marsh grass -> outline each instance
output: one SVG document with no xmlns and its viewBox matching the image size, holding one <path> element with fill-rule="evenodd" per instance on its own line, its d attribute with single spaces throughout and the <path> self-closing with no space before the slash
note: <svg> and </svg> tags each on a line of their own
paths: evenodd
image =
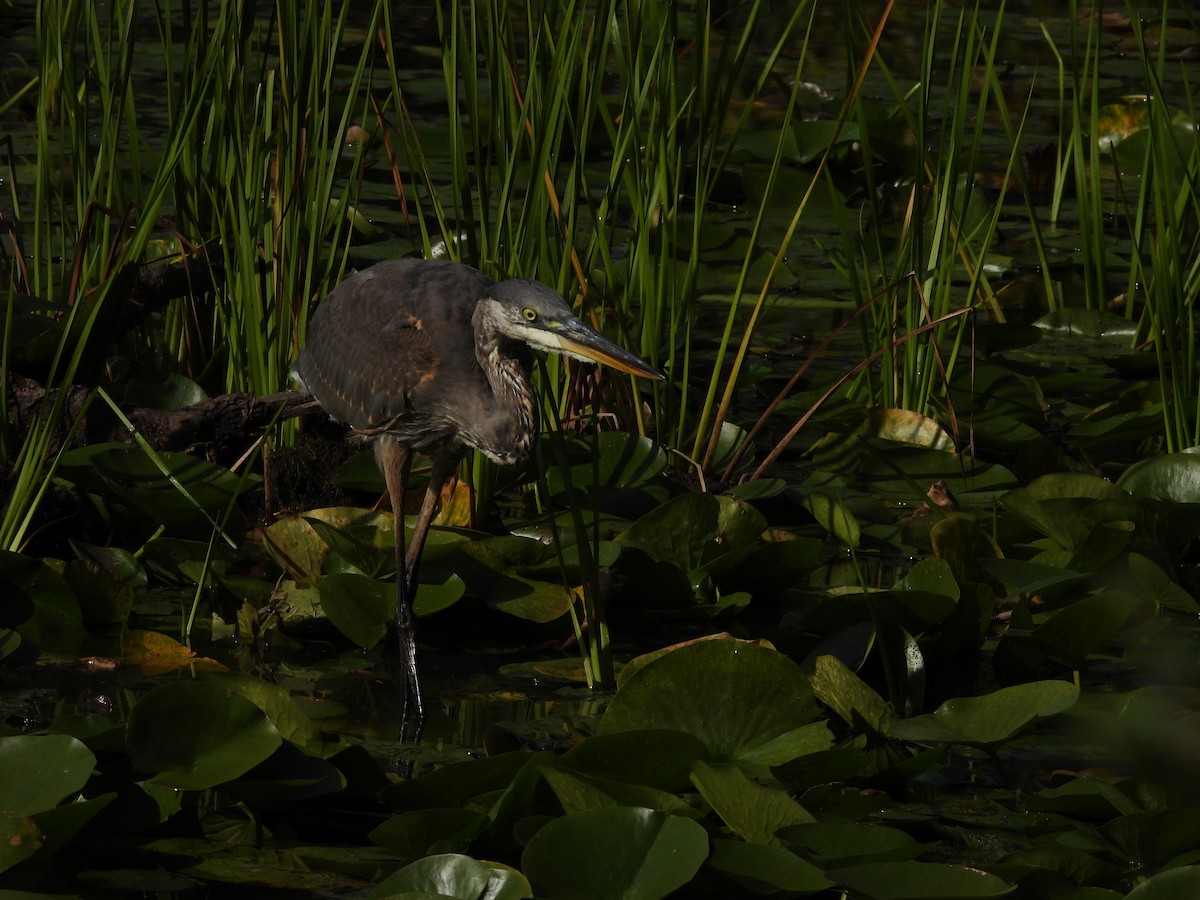
<svg viewBox="0 0 1200 900">
<path fill-rule="evenodd" d="M 29 203 L 14 183 L 11 202 L 22 226 L 8 289 L 61 305 L 61 338 L 48 368 L 50 388 L 98 381 L 99 363 L 112 347 L 111 320 L 135 271 L 155 261 L 184 258 L 221 274 L 211 294 L 172 304 L 163 317 L 120 345 L 144 363 L 181 372 L 213 390 L 278 391 L 304 335 L 310 308 L 339 278 L 355 242 L 377 236 L 357 208 L 368 166 L 385 165 L 415 247 L 475 264 L 491 275 L 538 277 L 574 299 L 582 315 L 669 373 L 667 387 L 606 375 L 600 381 L 555 358 L 538 373 L 546 424 L 608 422 L 655 436 L 695 472 L 733 477 L 746 442 L 737 405 L 757 329 L 774 314 L 780 263 L 805 227 L 810 197 L 828 190 L 841 237 L 836 258 L 851 290 L 861 361 L 833 392 L 865 406 L 900 407 L 954 420 L 946 385 L 971 362 L 970 326 L 976 315 L 1005 318 L 985 262 L 995 243 L 1010 183 L 1022 181 L 1027 98 L 1010 98 L 998 61 L 1006 9 L 930 7 L 922 40 L 920 69 L 934 76 L 913 84 L 892 72 L 884 40 L 891 4 L 872 22 L 844 20 L 851 66 L 823 154 L 799 164 L 793 148 L 797 101 L 813 36 L 815 6 L 750 2 L 734 6 L 459 0 L 437 6 L 448 148 L 445 159 L 427 152 L 396 55 L 402 40 L 383 0 L 351 15 L 351 4 L 276 4 L 259 20 L 233 1 L 152 7 L 159 59 L 134 59 L 138 6 L 61 1 L 38 4 L 39 76 L 19 93 L 36 92 L 37 151 Z M 1099 114 L 1101 33 L 1095 17 L 1056 52 L 1055 87 L 1063 111 L 1049 217 L 1055 223 L 1075 192 L 1087 305 L 1101 306 L 1114 271 L 1106 230 L 1116 209 L 1136 247 L 1126 292 L 1143 285 L 1146 304 L 1126 308 L 1159 354 L 1167 446 L 1197 443 L 1194 303 L 1197 295 L 1198 153 L 1164 103 L 1152 101 L 1138 165 L 1148 174 L 1113 198 L 1091 125 Z M 760 197 L 752 198 L 736 278 L 720 296 L 715 334 L 700 305 L 700 280 L 721 179 L 738 174 L 740 142 L 769 94 L 778 107 L 769 157 L 755 184 L 764 195 L 799 168 L 805 187 L 778 235 Z M 63 392 L 50 395 L 20 447 L 4 446 L 11 488 L 0 530 L 2 547 L 19 548 L 54 470 Z M 584 583 L 580 636 L 596 682 L 612 681 L 607 641 L 597 579 Z M 861 155 L 862 199 L 849 204 L 826 163 L 852 131 Z M 1049 303 L 1059 303 L 1038 207 L 1026 193 L 1023 202 Z M 471 477 L 478 506 L 486 511 L 506 487 L 494 466 L 475 461 Z M 142 126 L 162 114 L 140 98 L 147 65 L 162 78 L 167 127 L 162 134 Z M 599 518 L 570 504 L 582 556 L 600 544 Z M 974 175 L 995 159 L 996 124 L 1004 145 L 998 195 L 981 192 Z M 1168 59 L 1162 49 L 1143 53 L 1147 93 L 1156 98 Z M 3 352 L 7 369 L 13 306 L 8 302 Z M 786 430 L 791 435 L 815 418 L 809 409 Z M 889 109 L 861 90 L 869 77 Z"/>
</svg>

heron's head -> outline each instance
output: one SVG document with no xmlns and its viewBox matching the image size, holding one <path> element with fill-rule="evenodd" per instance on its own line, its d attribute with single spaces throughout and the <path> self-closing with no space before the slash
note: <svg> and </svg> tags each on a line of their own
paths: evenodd
<svg viewBox="0 0 1200 900">
<path fill-rule="evenodd" d="M 663 375 L 644 361 L 590 327 L 575 315 L 565 301 L 553 290 L 537 281 L 525 280 L 508 280 L 492 286 L 487 297 L 480 301 L 494 329 L 509 339 L 521 342 L 533 348 L 590 362 L 601 363 L 630 374 L 653 379 L 662 379 Z"/>
</svg>

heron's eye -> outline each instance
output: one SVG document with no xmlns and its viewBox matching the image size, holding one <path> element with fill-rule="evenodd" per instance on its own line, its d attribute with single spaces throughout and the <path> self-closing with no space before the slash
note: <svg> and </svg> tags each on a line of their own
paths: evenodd
<svg viewBox="0 0 1200 900">
<path fill-rule="evenodd" d="M 529 322 L 535 322 L 538 318 L 538 312 L 532 308 L 526 307 L 522 310 L 522 314 L 525 320 Z"/>
</svg>

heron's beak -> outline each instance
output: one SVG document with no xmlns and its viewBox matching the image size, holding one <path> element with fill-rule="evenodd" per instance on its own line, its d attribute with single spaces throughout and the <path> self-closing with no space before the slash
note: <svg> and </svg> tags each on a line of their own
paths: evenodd
<svg viewBox="0 0 1200 900">
<path fill-rule="evenodd" d="M 551 341 L 556 344 L 561 352 L 578 359 L 600 363 L 635 376 L 662 380 L 664 375 L 637 356 L 592 329 L 577 318 L 558 322 L 548 331 Z"/>
</svg>

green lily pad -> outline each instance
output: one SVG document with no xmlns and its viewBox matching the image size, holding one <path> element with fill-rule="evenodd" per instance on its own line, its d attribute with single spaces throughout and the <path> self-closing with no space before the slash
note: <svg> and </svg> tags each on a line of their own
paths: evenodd
<svg viewBox="0 0 1200 900">
<path fill-rule="evenodd" d="M 577 771 L 618 776 L 632 782 L 665 791 L 680 792 L 689 788 L 692 765 L 696 760 L 707 760 L 708 751 L 703 742 L 693 735 L 680 731 L 655 729 L 651 730 L 632 730 L 590 736 L 566 752 L 561 759 Z"/>
<path fill-rule="evenodd" d="M 1117 485 L 1135 496 L 1173 501 L 1177 503 L 1200 503 L 1200 453 L 1171 453 L 1142 460 L 1129 467 L 1118 480 Z"/>
<path fill-rule="evenodd" d="M 335 572 L 358 571 L 364 574 L 376 574 L 375 570 L 386 560 L 394 572 L 394 519 L 389 514 L 349 507 L 329 507 L 278 519 L 263 531 L 264 545 L 273 558 L 298 580 Z M 332 555 L 338 558 L 333 562 L 328 561 Z"/>
<path fill-rule="evenodd" d="M 594 451 L 595 457 L 569 467 L 569 483 L 574 490 L 601 487 L 609 489 L 638 487 L 658 476 L 666 466 L 666 454 L 657 444 L 644 436 L 614 431 L 603 431 L 596 437 L 594 450 L 587 448 L 589 455 Z M 558 494 L 565 490 L 568 480 L 559 466 L 551 466 L 546 475 L 551 494 Z"/>
<path fill-rule="evenodd" d="M 359 574 L 344 573 L 325 576 L 318 583 L 321 608 L 328 620 L 347 638 L 358 646 L 369 649 L 374 647 L 385 637 L 396 608 L 396 586 Z"/>
<path fill-rule="evenodd" d="M 446 853 L 423 858 L 394 873 L 373 887 L 367 895 L 368 900 L 385 900 L 392 897 L 433 897 L 457 900 L 477 900 L 482 897 L 498 900 L 524 900 L 533 896 L 529 883 L 521 873 L 498 863 L 477 861 L 469 857 L 451 853 Z"/>
<path fill-rule="evenodd" d="M 1167 810 L 1139 811 L 1112 819 L 1102 826 L 1103 835 L 1116 846 L 1131 867 L 1152 868 L 1168 865 L 1182 855 L 1194 853 L 1200 844 L 1200 809 L 1171 809 Z"/>
<path fill-rule="evenodd" d="M 0 812 L 0 873 L 4 872 L 38 852 L 42 843 L 42 834 L 36 822 L 32 817 L 14 813 Z M 8 892 L 0 892 L 1 897 Z"/>
<path fill-rule="evenodd" d="M 396 782 L 380 792 L 380 797 L 389 808 L 400 811 L 465 806 L 479 796 L 505 789 L 530 759 L 530 754 L 518 751 L 447 765 L 419 778 Z"/>
<path fill-rule="evenodd" d="M 837 657 L 822 654 L 813 662 L 810 678 L 815 695 L 853 728 L 865 728 L 877 734 L 885 734 L 897 717 L 882 697 L 861 679 Z"/>
<path fill-rule="evenodd" d="M 905 832 L 891 827 L 852 822 L 827 821 L 817 823 L 793 825 L 780 830 L 779 837 L 813 863 L 824 869 L 874 862 L 909 860 L 930 851 L 931 845 L 921 843 Z"/>
<path fill-rule="evenodd" d="M 300 708 L 293 696 L 283 687 L 248 675 L 233 673 L 210 673 L 201 678 L 203 682 L 237 694 L 251 702 L 265 713 L 281 737 L 303 748 L 316 752 L 320 751 L 322 744 L 319 731 L 312 721 Z"/>
<path fill-rule="evenodd" d="M 982 568 L 1005 586 L 1010 595 L 1042 593 L 1075 584 L 1087 578 L 1087 573 L 1076 572 L 1068 569 L 1023 560 L 1000 558 L 983 558 L 978 561 Z"/>
<path fill-rule="evenodd" d="M 774 846 L 781 846 L 776 834 L 779 829 L 791 825 L 812 823 L 816 819 L 784 790 L 752 781 L 736 766 L 713 766 L 697 760 L 691 780 L 701 795 L 732 831 L 746 841 Z"/>
<path fill-rule="evenodd" d="M 555 767 L 546 767 L 542 773 L 545 781 L 549 784 L 565 813 L 618 806 L 641 807 L 699 819 L 699 813 L 685 801 L 673 793 L 626 781 L 597 775 L 586 775 Z"/>
<path fill-rule="evenodd" d="M 624 549 L 639 551 L 658 567 L 671 566 L 686 576 L 693 589 L 710 575 L 730 569 L 759 546 L 759 539 L 767 524 L 765 518 L 749 504 L 734 497 L 689 492 L 668 500 L 635 522 L 617 537 L 616 542 Z"/>
<path fill-rule="evenodd" d="M 391 849 L 403 858 L 418 858 L 433 850 L 464 853 L 473 841 L 488 826 L 488 817 L 479 811 L 462 808 L 443 808 L 410 811 L 393 816 L 370 832 L 369 839 L 377 845 Z"/>
<path fill-rule="evenodd" d="M 126 727 L 126 742 L 130 760 L 136 770 L 154 774 L 153 783 L 189 790 L 202 790 L 241 776 L 271 755 L 281 742 L 281 736 L 261 709 L 235 692 L 211 683 L 196 681 L 177 681 L 160 685 L 142 696 L 129 715 Z"/>
<path fill-rule="evenodd" d="M 82 790 L 91 775 L 97 759 L 84 744 L 72 737 L 61 734 L 44 735 L 19 735 L 0 738 L 0 770 L 5 774 L 0 780 L 0 811 L 19 815 L 27 815 L 54 808 L 62 801 Z"/>
<path fill-rule="evenodd" d="M 859 523 L 846 504 L 833 494 L 823 490 L 814 490 L 805 496 L 803 503 L 819 524 L 841 545 L 852 548 L 858 548 L 861 533 Z"/>
<path fill-rule="evenodd" d="M 570 589 L 557 580 L 558 572 L 554 570 L 555 582 L 527 577 L 525 573 L 547 561 L 555 550 L 537 540 L 510 536 L 473 541 L 462 545 L 450 565 L 472 594 L 481 597 L 488 605 L 519 618 L 541 623 L 550 622 L 564 615 L 574 602 Z"/>
<path fill-rule="evenodd" d="M 47 651 L 66 655 L 76 652 L 84 633 L 82 613 L 74 593 L 65 579 L 44 562 L 8 550 L 0 550 L 0 589 L 4 589 L 4 603 L 0 605 L 0 623 L 13 629 L 23 641 Z"/>
<path fill-rule="evenodd" d="M 891 446 L 875 450 L 860 466 L 859 474 L 869 482 L 872 492 L 885 497 L 912 501 L 923 500 L 931 483 L 938 481 L 945 482 L 947 489 L 961 499 L 972 493 L 990 492 L 1014 487 L 1018 482 L 1013 474 L 998 464 L 983 462 L 968 456 L 942 450 L 902 446 Z"/>
<path fill-rule="evenodd" d="M 1200 895 L 1200 864 L 1171 869 L 1158 873 L 1136 887 L 1127 895 L 1126 900 L 1189 900 Z"/>
<path fill-rule="evenodd" d="M 683 645 L 644 665 L 623 681 L 601 720 L 601 733 L 666 728 L 687 732 L 702 740 L 716 762 L 743 761 L 766 765 L 780 764 L 822 747 L 813 745 L 828 739 L 803 730 L 818 714 L 810 684 L 796 663 L 774 650 L 754 644 L 718 639 Z"/>
<path fill-rule="evenodd" d="M 1120 315 L 1105 310 L 1076 307 L 1066 307 L 1054 311 L 1042 317 L 1034 323 L 1037 327 L 1048 333 L 1079 338 L 1110 341 L 1126 345 L 1136 335 L 1136 323 Z"/>
<path fill-rule="evenodd" d="M 658 900 L 666 897 L 692 879 L 710 851 L 705 828 L 688 819 L 640 808 L 615 807 L 575 813 L 552 821 L 536 832 L 523 852 L 521 866 L 539 895 L 550 900 Z"/>
<path fill-rule="evenodd" d="M 811 452 L 815 462 L 822 470 L 845 473 L 854 471 L 868 452 L 870 441 L 882 441 L 953 452 L 955 448 L 953 440 L 936 421 L 913 411 L 898 409 L 874 409 L 861 414 L 838 429 L 825 435 L 814 444 Z"/>
<path fill-rule="evenodd" d="M 1115 413 L 1096 414 L 1087 418 L 1070 428 L 1067 433 L 1067 439 L 1083 448 L 1093 448 L 1138 442 L 1161 434 L 1163 425 L 1163 415 L 1161 403 L 1146 408 Z"/>
<path fill-rule="evenodd" d="M 240 475 L 198 457 L 179 452 L 161 452 L 151 455 L 141 447 L 121 444 L 95 444 L 70 451 L 61 458 L 57 473 L 61 477 L 111 498 L 115 502 L 135 510 L 145 521 L 169 526 L 194 527 L 209 534 L 214 523 L 243 491 L 259 485 L 262 477 L 255 475 Z"/>
<path fill-rule="evenodd" d="M 209 399 L 204 390 L 192 380 L 178 373 L 171 372 L 154 382 L 131 379 L 125 387 L 124 400 L 142 406 L 160 410 L 177 410 Z"/>
<path fill-rule="evenodd" d="M 1131 595 L 1115 591 L 1099 591 L 1076 601 L 1055 613 L 1033 633 L 1034 638 L 1048 651 L 1067 661 L 1072 668 L 1079 668 L 1088 654 L 1108 644 L 1135 610 L 1136 599 Z"/>
<path fill-rule="evenodd" d="M 1079 696 L 1078 686 L 1068 682 L 1051 680 L 1010 686 L 982 696 L 954 698 L 945 702 L 933 713 L 894 722 L 889 729 L 890 736 L 897 739 L 921 742 L 969 743 L 987 745 L 1004 742 L 1037 718 L 1055 715 L 1070 708 Z"/>
<path fill-rule="evenodd" d="M 758 886 L 781 889 L 791 894 L 806 894 L 820 892 L 832 884 L 820 869 L 788 850 L 763 844 L 748 843 L 743 841 L 718 838 L 713 840 L 713 850 L 707 864 L 725 875 L 748 884 L 752 888 Z M 769 893 L 764 888 L 754 893 Z"/>
<path fill-rule="evenodd" d="M 1100 506 L 1103 521 L 1126 520 L 1133 517 L 1132 500 L 1127 508 L 1121 505 L 1120 498 L 1128 496 L 1119 487 L 1096 476 L 1073 473 L 1054 473 L 1037 478 L 1027 486 L 1010 491 L 1001 498 L 1000 503 L 1003 508 L 1064 549 L 1074 551 L 1081 546 L 1096 523 L 1096 513 L 1088 511 L 1102 501 L 1117 500 L 1117 506 Z"/>
<path fill-rule="evenodd" d="M 932 900 L 936 898 L 951 898 L 958 900 L 980 897 L 997 897 L 1012 892 L 1013 886 L 1000 878 L 983 871 L 962 866 L 910 861 L 867 863 L 866 864 L 829 870 L 826 874 L 837 886 L 850 889 L 855 895 L 873 900 Z"/>
</svg>

